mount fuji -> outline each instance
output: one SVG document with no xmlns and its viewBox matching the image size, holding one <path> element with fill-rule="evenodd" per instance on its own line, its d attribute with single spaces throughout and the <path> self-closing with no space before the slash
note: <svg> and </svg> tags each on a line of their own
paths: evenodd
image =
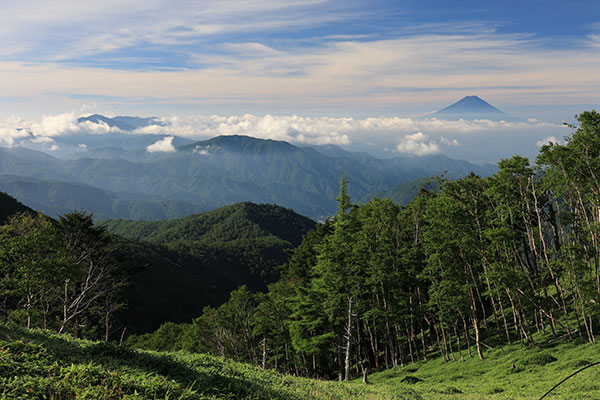
<svg viewBox="0 0 600 400">
<path fill-rule="evenodd" d="M 508 114 L 498 109 L 477 96 L 466 96 L 455 103 L 441 110 L 427 116 L 447 120 L 457 120 L 461 119 L 468 120 L 485 119 L 495 121 L 500 121 L 515 122 L 522 121 L 521 119 Z"/>
</svg>

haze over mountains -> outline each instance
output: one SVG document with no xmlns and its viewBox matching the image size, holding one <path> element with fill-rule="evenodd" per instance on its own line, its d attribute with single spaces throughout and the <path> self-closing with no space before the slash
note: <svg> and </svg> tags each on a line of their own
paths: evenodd
<svg viewBox="0 0 600 400">
<path fill-rule="evenodd" d="M 27 204 L 53 215 L 64 213 L 69 208 L 85 209 L 102 218 L 155 219 L 171 218 L 242 201 L 261 203 L 273 203 L 292 208 L 302 214 L 316 219 L 335 213 L 340 178 L 345 174 L 352 183 L 350 192 L 357 201 L 371 194 L 417 178 L 448 172 L 449 177 L 460 177 L 472 171 L 482 175 L 493 173 L 496 167 L 489 165 L 481 166 L 439 155 L 397 157 L 389 159 L 379 159 L 364 153 L 348 152 L 333 146 L 320 148 L 298 147 L 286 142 L 253 138 L 245 136 L 221 136 L 209 140 L 192 143 L 167 152 L 148 152 L 146 148 L 130 149 L 123 148 L 112 138 L 113 147 L 86 151 L 81 158 L 59 159 L 42 152 L 21 148 L 0 148 L 0 188 Z"/>
<path fill-rule="evenodd" d="M 479 165 L 442 155 L 442 149 L 462 148 L 464 141 L 441 136 L 438 140 L 421 131 L 395 138 L 397 145 L 386 157 L 376 157 L 364 151 L 350 151 L 335 144 L 313 144 L 302 142 L 299 126 L 289 125 L 287 136 L 296 142 L 258 138 L 253 135 L 218 135 L 206 140 L 194 140 L 195 135 L 182 128 L 182 136 L 173 133 L 173 122 L 154 117 L 145 118 L 126 116 L 109 117 L 94 114 L 79 118 L 58 136 L 39 136 L 34 125 L 22 129 L 10 148 L 0 148 L 0 191 L 6 191 L 27 205 L 51 215 L 63 214 L 73 209 L 82 209 L 94 212 L 97 218 L 147 219 L 152 220 L 174 218 L 243 201 L 278 204 L 313 218 L 322 218 L 335 212 L 339 181 L 345 173 L 351 182 L 350 193 L 354 199 L 364 201 L 375 195 L 391 196 L 397 199 L 410 199 L 419 185 L 409 183 L 446 172 L 449 178 L 461 177 L 472 171 L 485 177 L 496 171 L 493 164 Z M 495 127 L 515 122 L 519 126 L 527 126 L 520 119 L 503 112 L 477 96 L 468 96 L 447 107 L 425 117 L 425 126 L 437 126 L 440 120 L 447 120 L 463 129 L 461 124 L 487 124 L 489 130 L 474 136 L 476 141 L 492 140 Z M 364 127 L 376 124 L 405 124 L 406 120 L 388 121 L 364 121 Z M 256 126 L 256 136 L 266 136 L 262 129 L 269 129 L 266 118 Z M 242 127 L 244 120 L 223 120 L 218 131 L 232 123 Z M 488 147 L 479 145 L 479 153 L 485 152 Z M 503 147 L 500 141 L 492 147 Z M 520 134 L 521 140 L 527 140 L 526 135 Z"/>
</svg>

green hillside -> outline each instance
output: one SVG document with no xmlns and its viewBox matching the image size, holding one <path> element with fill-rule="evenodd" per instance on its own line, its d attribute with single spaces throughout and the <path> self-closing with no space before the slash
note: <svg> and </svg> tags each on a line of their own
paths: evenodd
<svg viewBox="0 0 600 400">
<path fill-rule="evenodd" d="M 7 221 L 8 217 L 14 214 L 22 212 L 34 212 L 30 208 L 22 204 L 12 197 L 4 192 L 0 192 L 0 225 L 5 223 Z"/>
<path fill-rule="evenodd" d="M 119 309 L 115 316 L 117 321 L 111 335 L 118 337 L 125 327 L 127 334 L 153 331 L 166 321 L 187 322 L 200 315 L 205 306 L 218 306 L 226 301 L 230 292 L 245 284 L 254 291 L 265 290 L 267 284 L 278 278 L 276 267 L 286 262 L 289 257 L 287 251 L 297 246 L 301 241 L 304 234 L 315 227 L 315 222 L 292 211 L 278 206 L 241 203 L 206 213 L 191 215 L 185 218 L 159 222 L 114 220 L 105 222 L 113 232 L 111 240 L 121 263 L 131 274 L 124 294 L 127 306 Z M 0 225 L 7 222 L 7 217 L 15 213 L 25 211 L 35 212 L 0 191 Z M 9 292 L 3 288 L 2 295 L 10 296 Z"/>
<path fill-rule="evenodd" d="M 116 218 L 154 220 L 180 217 L 194 213 L 208 210 L 198 205 L 182 201 L 172 200 L 165 200 L 158 197 L 148 201 L 149 196 L 137 193 L 113 193 L 86 184 L 44 180 L 27 177 L 8 175 L 0 175 L 0 190 L 9 194 L 28 206 L 54 218 L 61 215 L 77 210 L 88 210 L 93 213 L 96 219 Z"/>
<path fill-rule="evenodd" d="M 437 358 L 419 362 L 406 367 L 399 367 L 371 375 L 370 380 L 376 387 L 396 387 L 406 385 L 412 388 L 424 399 L 463 399 L 467 400 L 494 399 L 520 399 L 537 400 L 554 386 L 573 373 L 600 360 L 600 350 L 597 345 L 586 343 L 581 339 L 558 344 L 555 342 L 542 348 L 524 348 L 518 344 L 494 348 L 486 352 L 487 358 L 482 361 L 475 358 L 461 357 L 466 355 L 455 354 L 456 361 L 444 362 L 441 358 Z M 569 379 L 552 391 L 545 399 L 562 399 L 567 400 L 600 398 L 600 385 L 597 378 L 600 366 L 592 366 Z"/>
<path fill-rule="evenodd" d="M 0 323 L 0 398 L 7 399 L 201 399 L 291 400 L 402 399 L 420 399 L 411 388 L 402 387 L 383 392 L 376 387 L 357 384 L 342 384 L 292 377 L 216 357 L 181 352 L 165 353 L 132 350 L 109 343 L 84 341 L 39 330 L 28 330 L 21 328 L 12 328 Z"/>
<path fill-rule="evenodd" d="M 437 188 L 437 184 L 433 178 L 419 178 L 406 183 L 402 183 L 385 190 L 372 194 L 364 198 L 362 202 L 367 202 L 372 198 L 379 198 L 383 199 L 386 198 L 391 200 L 395 203 L 403 206 L 409 204 L 417 195 L 421 189 L 428 189 Z"/>
<path fill-rule="evenodd" d="M 315 227 L 315 222 L 288 209 L 273 205 L 258 205 L 250 203 L 241 203 L 208 212 L 173 220 L 161 221 L 140 221 L 110 220 L 100 222 L 112 233 L 127 239 L 120 241 L 121 252 L 128 264 L 140 267 L 141 271 L 133 277 L 133 285 L 128 291 L 128 308 L 123 313 L 122 318 L 130 333 L 152 331 L 165 321 L 186 322 L 200 315 L 204 306 L 211 305 L 216 306 L 226 301 L 230 292 L 239 286 L 246 285 L 253 290 L 265 290 L 267 284 L 279 278 L 276 267 L 286 262 L 289 257 L 287 251 L 299 245 L 304 234 Z"/>
<path fill-rule="evenodd" d="M 301 148 L 282 141 L 264 140 L 249 136 L 218 136 L 206 141 L 179 145 L 176 151 L 149 153 L 143 145 L 131 150 L 129 141 L 117 136 L 109 146 L 73 153 L 69 159 L 59 159 L 45 153 L 22 148 L 0 149 L 0 174 L 34 178 L 40 180 L 93 186 L 109 193 L 134 192 L 144 194 L 151 198 L 161 198 L 198 205 L 207 210 L 244 201 L 259 203 L 273 203 L 292 208 L 301 214 L 316 218 L 328 216 L 335 212 L 339 181 L 344 174 L 352 182 L 351 195 L 358 199 L 420 177 L 441 174 L 447 169 L 450 178 L 457 178 L 473 171 L 485 177 L 496 171 L 494 166 L 480 166 L 438 155 L 396 157 L 389 159 L 379 159 L 364 153 L 354 153 L 331 147 Z M 109 201 L 99 204 L 90 196 L 85 196 L 85 202 L 79 202 L 73 190 L 64 193 L 65 202 L 71 202 L 86 210 L 108 216 L 117 214 L 113 207 L 107 212 Z M 140 213 L 130 209 L 131 218 L 148 218 Z"/>
<path fill-rule="evenodd" d="M 363 384 L 360 379 L 346 383 L 299 378 L 213 356 L 180 352 L 156 352 L 136 350 L 110 343 L 79 340 L 41 330 L 29 330 L 0 324 L 0 398 L 7 399 L 217 399 L 277 400 L 300 399 L 345 400 L 350 399 L 365 400 L 510 399 L 535 400 L 568 375 L 599 359 L 600 352 L 595 345 L 571 342 L 544 349 L 525 349 L 515 345 L 495 349 L 487 353 L 488 357 L 485 361 L 470 359 L 447 362 L 436 359 L 369 375 L 369 385 Z M 550 394 L 546 399 L 596 399 L 600 397 L 600 386 L 597 381 L 597 366 L 584 371 L 567 381 Z"/>
<path fill-rule="evenodd" d="M 302 241 L 302 236 L 307 230 L 314 229 L 315 222 L 290 210 L 276 205 L 266 204 L 259 205 L 248 202 L 244 202 L 208 212 L 191 215 L 182 218 L 165 221 L 138 221 L 116 220 L 102 221 L 102 225 L 106 226 L 109 231 L 127 238 L 171 245 L 175 243 L 209 243 L 217 241 L 224 242 L 247 239 L 263 239 L 269 237 L 278 238 L 296 246 Z"/>
</svg>

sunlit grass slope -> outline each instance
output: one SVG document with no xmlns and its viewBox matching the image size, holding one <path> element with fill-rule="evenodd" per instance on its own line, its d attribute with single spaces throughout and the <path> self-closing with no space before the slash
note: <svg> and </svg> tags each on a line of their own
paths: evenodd
<svg viewBox="0 0 600 400">
<path fill-rule="evenodd" d="M 0 399 L 196 399 L 277 399 L 417 399 L 421 398 L 410 388 L 405 387 L 386 392 L 373 385 L 366 386 L 359 383 L 342 384 L 335 382 L 324 382 L 287 376 L 212 356 L 182 353 L 164 353 L 137 351 L 107 343 L 97 343 L 75 339 L 38 330 L 28 330 L 0 325 Z"/>
<path fill-rule="evenodd" d="M 555 345 L 542 345 L 538 348 L 524 348 L 518 344 L 501 347 L 485 352 L 485 360 L 481 361 L 476 357 L 468 358 L 464 350 L 464 362 L 455 352 L 456 361 L 445 362 L 440 358 L 396 368 L 371 375 L 370 380 L 372 384 L 390 392 L 394 387 L 405 388 L 407 384 L 425 399 L 538 399 L 551 388 L 563 379 L 587 365 L 600 361 L 600 345 L 588 344 L 580 340 L 573 340 Z M 600 399 L 600 365 L 589 368 L 569 379 L 545 398 L 547 399 Z"/>
<path fill-rule="evenodd" d="M 369 375 L 370 385 L 365 385 L 359 380 L 349 383 L 327 382 L 287 376 L 213 356 L 180 352 L 164 353 L 134 350 L 108 343 L 84 341 L 39 330 L 28 330 L 0 324 L 0 399 L 253 399 L 272 399 L 276 400 L 299 399 L 383 399 L 537 399 L 556 383 L 573 372 L 600 359 L 600 347 L 575 341 L 533 349 L 526 349 L 517 344 L 487 351 L 485 361 L 466 357 L 463 362 L 456 353 L 457 361 L 444 362 L 439 358 Z M 600 399 L 600 366 L 590 368 L 567 381 L 547 398 L 552 399 Z"/>
</svg>

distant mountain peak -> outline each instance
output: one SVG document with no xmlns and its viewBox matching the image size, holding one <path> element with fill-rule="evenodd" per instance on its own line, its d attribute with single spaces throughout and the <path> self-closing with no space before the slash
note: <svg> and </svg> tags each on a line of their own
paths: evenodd
<svg viewBox="0 0 600 400">
<path fill-rule="evenodd" d="M 199 152 L 202 154 L 208 154 L 204 151 L 213 151 L 219 149 L 229 152 L 236 153 L 246 153 L 251 154 L 293 151 L 297 149 L 297 147 L 287 142 L 278 140 L 258 138 L 244 135 L 222 135 L 210 139 L 183 146 L 179 150 Z"/>
<path fill-rule="evenodd" d="M 486 101 L 475 95 L 466 96 L 449 106 L 430 115 L 432 117 L 444 119 L 464 119 L 468 120 L 481 119 L 487 119 L 497 121 L 520 121 L 520 119 L 503 112 Z"/>
<path fill-rule="evenodd" d="M 462 99 L 440 111 L 440 112 L 453 111 L 462 111 L 466 110 L 471 111 L 480 111 L 495 112 L 505 114 L 476 95 L 462 97 Z"/>
<path fill-rule="evenodd" d="M 120 116 L 112 118 L 104 116 L 100 114 L 93 114 L 86 117 L 81 117 L 76 121 L 79 123 L 84 122 L 103 123 L 107 124 L 111 128 L 115 127 L 123 131 L 133 131 L 133 130 L 151 125 L 155 125 L 164 126 L 164 124 L 154 117 L 142 118 L 143 117 Z"/>
</svg>

